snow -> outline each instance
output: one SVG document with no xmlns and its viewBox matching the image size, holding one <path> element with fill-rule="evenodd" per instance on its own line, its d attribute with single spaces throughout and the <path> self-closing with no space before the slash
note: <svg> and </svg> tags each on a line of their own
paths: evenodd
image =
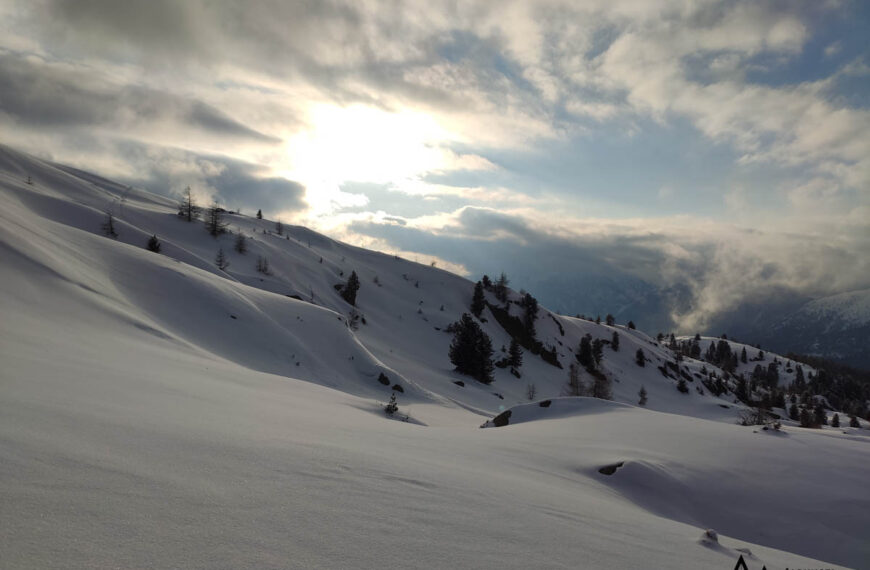
<svg viewBox="0 0 870 570">
<path fill-rule="evenodd" d="M 675 390 L 676 381 L 657 369 L 674 356 L 642 332 L 553 315 L 542 307 L 536 324 L 539 340 L 558 349 L 561 370 L 526 352 L 520 380 L 501 369 L 489 387 L 454 373 L 446 355 L 451 336 L 442 330 L 468 309 L 473 283 L 448 272 L 335 242 L 303 228 L 285 226 L 289 238 L 268 234 L 273 222 L 229 215 L 231 229 L 251 236 L 245 257 L 232 250 L 233 235 L 211 238 L 200 225 L 180 221 L 168 200 L 0 147 L 0 268 L 0 493 L 0 567 L 265 567 L 454 568 L 458 567 L 731 568 L 744 548 L 751 567 L 860 567 L 870 560 L 866 490 L 870 452 L 864 430 L 800 430 L 773 433 L 735 425 L 741 407 L 724 397 Z M 585 333 L 608 340 L 616 330 L 622 339 L 618 353 L 605 346 L 602 370 L 614 380 L 614 402 L 561 397 L 573 351 Z M 358 310 L 367 320 L 355 332 L 345 324 L 350 308 L 334 291 L 353 269 L 361 276 Z M 412 421 L 389 421 L 381 409 L 396 382 L 403 387 L 398 415 Z M 498 350 L 510 340 L 487 309 L 483 325 Z M 99 227 L 108 209 L 116 216 L 118 241 L 101 236 Z M 479 426 L 506 408 L 512 412 L 510 426 L 479 430 Z M 267 255 L 274 274 L 267 277 L 253 270 L 257 255 Z M 212 262 L 220 246 L 232 263 L 223 273 Z M 164 245 L 159 256 L 143 248 L 154 232 Z M 524 399 L 530 381 L 550 407 Z M 648 410 L 634 406 L 641 384 L 649 394 Z M 688 359 L 680 364 L 692 376 L 705 364 Z M 719 532 L 718 545 L 701 539 L 708 527 Z M 633 361 L 640 346 L 649 360 L 642 369 Z M 609 477 L 598 469 L 623 462 Z M 376 381 L 380 372 L 390 377 L 390 387 Z"/>
</svg>

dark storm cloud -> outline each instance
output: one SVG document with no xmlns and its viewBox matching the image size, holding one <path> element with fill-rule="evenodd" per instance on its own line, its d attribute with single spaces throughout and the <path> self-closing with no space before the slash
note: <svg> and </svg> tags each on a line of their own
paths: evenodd
<svg viewBox="0 0 870 570">
<path fill-rule="evenodd" d="M 199 130 L 212 135 L 237 138 L 275 144 L 278 139 L 265 135 L 236 121 L 219 110 L 201 101 L 134 85 L 116 86 L 104 84 L 100 79 L 66 67 L 39 62 L 10 54 L 0 55 L 0 111 L 14 117 L 18 123 L 37 128 L 72 127 L 148 127 L 163 123 L 183 128 Z"/>
</svg>

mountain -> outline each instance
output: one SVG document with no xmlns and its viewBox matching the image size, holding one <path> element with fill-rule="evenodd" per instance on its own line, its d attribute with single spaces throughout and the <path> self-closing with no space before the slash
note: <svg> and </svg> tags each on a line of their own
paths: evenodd
<svg viewBox="0 0 870 570">
<path fill-rule="evenodd" d="M 858 566 L 870 556 L 863 530 L 870 522 L 862 498 L 869 463 L 864 428 L 805 430 L 786 420 L 784 431 L 736 424 L 748 408 L 734 399 L 734 378 L 709 362 L 683 357 L 641 331 L 559 315 L 541 306 L 534 321 L 536 333 L 517 371 L 496 367 L 491 385 L 457 374 L 447 356 L 453 336 L 445 330 L 469 310 L 474 283 L 447 271 L 347 245 L 304 229 L 223 211 L 228 231 L 213 238 L 201 222 L 186 222 L 169 199 L 0 147 L 0 362 L 0 490 L 0 552 L 9 567 L 576 567 L 732 567 L 740 554 L 759 567 Z M 619 334 L 619 349 L 604 343 L 597 373 L 612 384 L 613 402 L 564 396 L 568 371 L 584 335 L 609 342 Z M 501 359 L 526 312 L 524 297 L 510 290 L 505 303 L 489 290 L 479 323 Z M 338 292 L 355 272 L 361 283 L 354 307 Z M 499 429 L 478 429 L 509 410 L 515 422 Z M 395 393 L 399 411 L 387 417 L 383 405 Z M 160 253 L 146 249 L 151 235 L 160 239 Z M 646 407 L 636 406 L 641 386 L 649 393 Z M 720 397 L 710 392 L 716 378 L 726 386 Z M 246 236 L 246 253 L 234 249 L 238 235 Z M 214 262 L 220 249 L 229 265 L 221 269 Z M 595 376 L 583 369 L 580 379 L 589 384 Z M 115 238 L 104 230 L 111 216 Z"/>
</svg>

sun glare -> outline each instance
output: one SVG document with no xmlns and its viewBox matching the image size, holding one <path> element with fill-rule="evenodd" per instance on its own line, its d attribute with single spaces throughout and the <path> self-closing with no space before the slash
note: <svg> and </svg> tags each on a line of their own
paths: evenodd
<svg viewBox="0 0 870 570">
<path fill-rule="evenodd" d="M 327 213 L 337 208 L 365 204 L 365 197 L 340 191 L 341 184 L 355 182 L 388 185 L 409 193 L 420 192 L 419 178 L 421 174 L 449 166 L 452 154 L 439 145 L 452 138 L 430 115 L 407 110 L 388 112 L 380 109 L 358 105 L 347 107 L 328 105 L 317 105 L 310 111 L 308 119 L 309 127 L 288 141 L 288 158 L 290 165 L 286 175 L 306 185 L 308 202 L 314 212 Z"/>
</svg>

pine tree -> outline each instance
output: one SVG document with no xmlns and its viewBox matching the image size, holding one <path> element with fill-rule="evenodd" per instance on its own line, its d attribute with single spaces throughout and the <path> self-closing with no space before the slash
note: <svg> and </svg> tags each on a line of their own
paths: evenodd
<svg viewBox="0 0 870 570">
<path fill-rule="evenodd" d="M 215 202 L 206 210 L 205 225 L 207 232 L 215 238 L 226 231 L 226 224 L 223 220 L 223 210 Z"/>
<path fill-rule="evenodd" d="M 199 218 L 200 211 L 200 207 L 197 206 L 192 196 L 191 188 L 188 186 L 185 191 L 179 204 L 179 210 L 178 215 L 187 221 L 190 222 Z"/>
<path fill-rule="evenodd" d="M 638 393 L 639 398 L 638 405 L 642 406 L 646 406 L 648 398 L 647 395 L 647 391 L 646 391 L 644 386 L 642 385 L 639 392 Z"/>
<path fill-rule="evenodd" d="M 470 308 L 473 315 L 479 318 L 481 315 L 485 307 L 485 303 L 484 288 L 480 280 L 474 286 L 473 295 Z"/>
<path fill-rule="evenodd" d="M 230 264 L 225 255 L 222 248 L 219 248 L 218 252 L 215 259 L 215 263 L 217 267 L 221 270 L 225 270 Z"/>
<path fill-rule="evenodd" d="M 681 393 L 688 393 L 689 389 L 686 382 L 684 378 L 680 377 L 678 381 L 677 388 Z"/>
<path fill-rule="evenodd" d="M 161 244 L 159 240 L 155 234 L 150 237 L 147 243 L 147 249 L 152 252 L 159 253 L 161 249 Z"/>
<path fill-rule="evenodd" d="M 483 286 L 485 290 L 490 290 L 492 287 L 492 282 L 488 275 L 483 275 L 482 279 L 481 280 Z"/>
<path fill-rule="evenodd" d="M 789 409 L 789 418 L 794 421 L 799 421 L 800 417 L 800 413 L 796 404 L 792 403 Z"/>
<path fill-rule="evenodd" d="M 396 394 L 397 393 L 393 392 L 390 399 L 389 403 L 385 405 L 384 412 L 385 410 L 386 415 L 391 416 L 398 410 L 398 406 L 397 401 Z"/>
<path fill-rule="evenodd" d="M 811 427 L 812 423 L 812 419 L 807 408 L 801 408 L 800 415 L 799 414 L 800 427 L 806 428 Z"/>
<path fill-rule="evenodd" d="M 507 301 L 508 289 L 509 280 L 503 271 L 500 276 L 493 286 L 494 293 L 497 299 L 503 303 Z"/>
<path fill-rule="evenodd" d="M 109 212 L 106 212 L 106 217 L 104 222 L 102 225 L 102 229 L 106 236 L 117 239 L 118 235 L 116 231 L 115 231 L 113 215 Z"/>
<path fill-rule="evenodd" d="M 262 210 L 258 209 L 256 216 L 257 219 L 263 219 Z"/>
<path fill-rule="evenodd" d="M 280 220 L 276 222 L 275 227 L 276 232 L 279 236 L 283 236 L 283 225 L 280 221 Z"/>
<path fill-rule="evenodd" d="M 850 427 L 855 428 L 860 428 L 860 423 L 857 417 L 858 416 L 852 415 L 850 418 Z"/>
<path fill-rule="evenodd" d="M 511 367 L 515 368 L 519 368 L 522 364 L 523 360 L 523 352 L 519 344 L 516 340 L 512 338 L 509 346 L 508 353 L 508 361 Z"/>
<path fill-rule="evenodd" d="M 245 254 L 247 251 L 247 240 L 244 234 L 240 230 L 238 234 L 237 234 L 234 246 L 235 251 L 240 254 Z"/>
<path fill-rule="evenodd" d="M 615 317 L 611 314 L 607 314 L 605 318 L 605 321 L 608 326 L 613 326 L 615 322 Z"/>
<path fill-rule="evenodd" d="M 645 367 L 645 357 L 644 352 L 642 348 L 638 348 L 636 354 L 636 364 L 641 367 Z"/>
<path fill-rule="evenodd" d="M 600 372 L 595 372 L 592 387 L 592 397 L 599 398 L 597 399 L 611 400 L 612 398 L 611 382 L 609 378 Z"/>
<path fill-rule="evenodd" d="M 741 353 L 740 357 L 740 361 L 743 363 L 747 363 L 748 357 L 747 359 L 747 355 L 745 347 L 743 347 Z"/>
<path fill-rule="evenodd" d="M 256 267 L 257 271 L 266 275 L 270 275 L 271 273 L 270 267 L 269 265 L 268 258 L 264 256 L 258 256 Z"/>
<path fill-rule="evenodd" d="M 834 428 L 838 428 L 840 427 L 840 423 L 839 414 L 835 413 L 832 418 L 830 426 Z"/>
<path fill-rule="evenodd" d="M 614 331 L 612 336 L 611 345 L 612 350 L 615 351 L 615 352 L 619 350 L 619 346 L 620 338 L 618 332 Z"/>
<path fill-rule="evenodd" d="M 628 329 L 632 330 L 636 330 L 636 327 L 633 321 L 629 321 L 627 325 Z"/>
<path fill-rule="evenodd" d="M 581 338 L 581 339 L 578 351 L 576 355 L 577 361 L 584 367 L 588 369 L 594 368 L 594 358 L 592 350 L 591 335 L 588 334 Z"/>
<path fill-rule="evenodd" d="M 539 310 L 537 301 L 531 294 L 527 293 L 523 296 L 524 316 L 524 325 L 527 337 L 530 339 L 534 339 L 536 335 L 535 322 Z"/>
<path fill-rule="evenodd" d="M 827 418 L 825 410 L 822 404 L 818 403 L 814 410 L 814 422 L 819 425 L 827 425 Z"/>
<path fill-rule="evenodd" d="M 603 342 L 597 338 L 592 341 L 592 353 L 593 359 L 595 363 L 596 369 L 600 364 L 601 360 L 603 356 Z"/>
<path fill-rule="evenodd" d="M 353 306 L 355 306 L 355 304 L 357 293 L 360 287 L 360 281 L 355 271 L 352 271 L 345 286 L 342 288 L 340 293 L 343 299 Z"/>
<path fill-rule="evenodd" d="M 487 384 L 492 382 L 494 366 L 492 362 L 492 345 L 489 337 L 468 313 L 464 313 L 459 321 L 450 326 L 455 334 L 449 349 L 449 357 L 458 372 L 471 376 L 482 382 Z"/>
<path fill-rule="evenodd" d="M 567 385 L 565 391 L 567 396 L 579 397 L 585 395 L 585 388 L 580 377 L 580 372 L 579 368 L 576 364 L 572 363 L 569 365 Z"/>
</svg>

